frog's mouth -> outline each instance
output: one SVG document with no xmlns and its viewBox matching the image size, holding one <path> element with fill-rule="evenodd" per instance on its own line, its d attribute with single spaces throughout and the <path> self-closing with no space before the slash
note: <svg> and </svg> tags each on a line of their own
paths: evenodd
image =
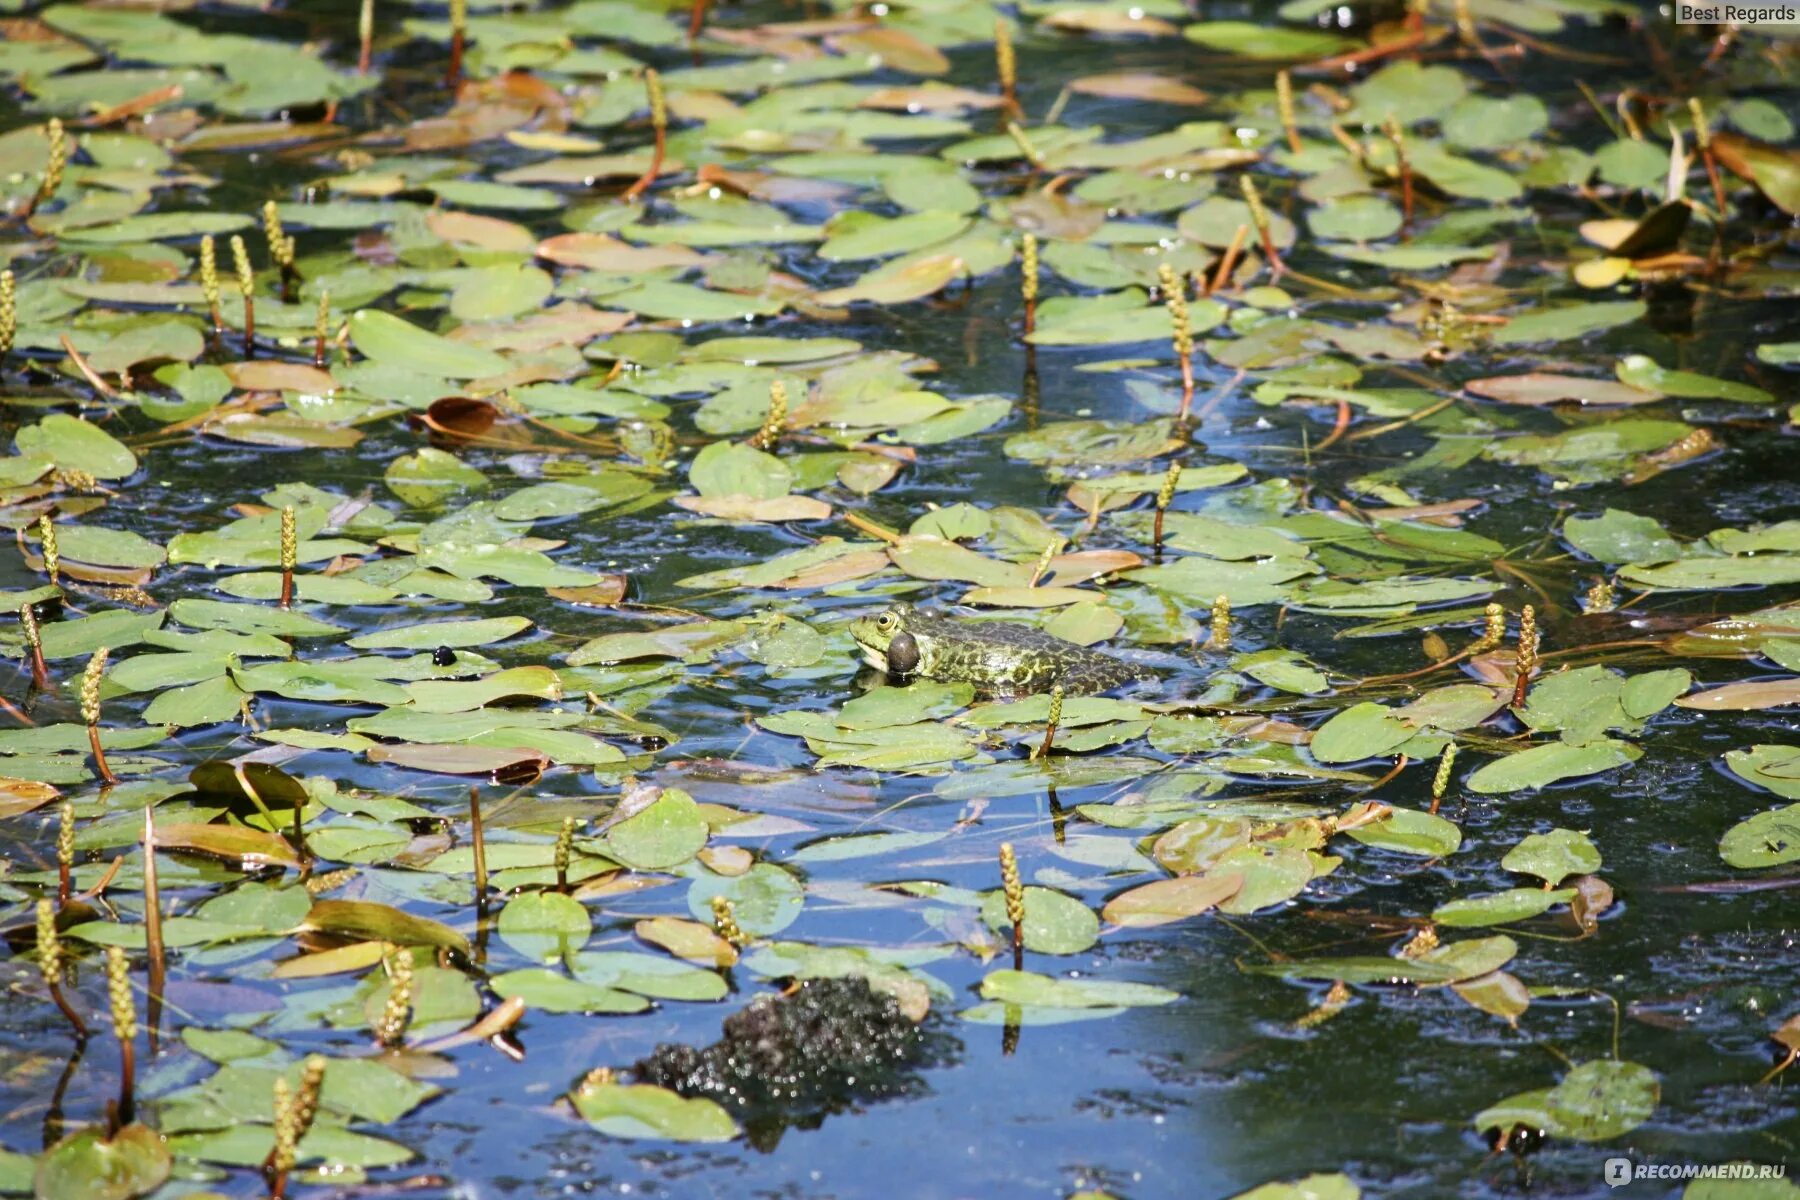
<svg viewBox="0 0 1800 1200">
<path fill-rule="evenodd" d="M 885 673 L 889 667 L 885 649 L 878 649 L 870 644 L 858 641 L 858 646 L 864 662 L 873 669 Z"/>
</svg>

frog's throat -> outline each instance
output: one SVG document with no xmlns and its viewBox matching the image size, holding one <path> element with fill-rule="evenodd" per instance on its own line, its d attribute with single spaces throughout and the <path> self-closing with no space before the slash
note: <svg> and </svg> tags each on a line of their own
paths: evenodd
<svg viewBox="0 0 1800 1200">
<path fill-rule="evenodd" d="M 886 673 L 888 667 L 887 658 L 885 650 L 879 650 L 867 644 L 858 642 L 858 645 L 865 663 L 876 670 Z"/>
</svg>

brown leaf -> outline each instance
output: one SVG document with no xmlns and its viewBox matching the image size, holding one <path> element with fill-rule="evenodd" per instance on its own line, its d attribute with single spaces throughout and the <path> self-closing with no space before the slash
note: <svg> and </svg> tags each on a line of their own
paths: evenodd
<svg viewBox="0 0 1800 1200">
<path fill-rule="evenodd" d="M 600 583 L 576 587 L 555 587 L 547 589 L 548 594 L 555 598 L 584 607 L 610 607 L 623 598 L 628 587 L 628 576 L 621 574 L 606 575 Z"/>
<path fill-rule="evenodd" d="M 297 868 L 301 865 L 300 858 L 285 838 L 273 833 L 244 826 L 195 823 L 158 824 L 156 831 L 156 840 L 159 848 L 167 850 L 184 850 L 241 863 L 246 866 L 269 865 Z"/>
<path fill-rule="evenodd" d="M 510 779 L 515 771 L 529 770 L 534 776 L 550 766 L 550 760 L 539 752 L 529 749 L 450 744 L 408 743 L 399 745 L 379 745 L 368 748 L 367 756 L 371 762 L 389 762 L 423 771 L 456 775 L 492 775 L 505 772 Z"/>
<path fill-rule="evenodd" d="M 1228 871 L 1215 875 L 1191 875 L 1156 881 L 1129 890 L 1108 901 L 1101 912 L 1104 920 L 1117 925 L 1138 928 L 1164 924 L 1200 914 L 1231 898 L 1243 887 L 1244 877 L 1241 873 Z"/>
<path fill-rule="evenodd" d="M 327 371 L 307 364 L 266 360 L 226 364 L 223 368 L 235 388 L 252 391 L 290 391 L 319 396 L 329 396 L 337 390 L 337 383 Z"/>
<path fill-rule="evenodd" d="M 47 783 L 11 777 L 0 776 L 0 819 L 22 815 L 38 808 L 61 795 L 60 791 Z"/>
<path fill-rule="evenodd" d="M 747 849 L 736 846 L 703 847 L 696 856 L 708 869 L 719 875 L 730 876 L 744 875 L 754 864 L 754 859 Z"/>
<path fill-rule="evenodd" d="M 304 955 L 279 963 L 271 972 L 271 977 L 280 979 L 311 978 L 361 971 L 382 961 L 387 947 L 381 941 L 363 941 Z"/>
<path fill-rule="evenodd" d="M 1196 106 L 1206 103 L 1210 98 L 1209 94 L 1184 82 L 1154 74 L 1130 72 L 1089 75 L 1075 80 L 1069 85 L 1074 92 L 1117 99 L 1149 101 Z"/>
<path fill-rule="evenodd" d="M 1106 221 L 1107 211 L 1103 206 L 1084 202 L 1046 188 L 1030 192 L 1010 204 L 1007 209 L 1011 222 L 1020 229 L 1061 241 L 1083 241 L 1099 231 Z"/>
<path fill-rule="evenodd" d="M 887 552 L 879 550 L 869 550 L 840 556 L 765 586 L 786 589 L 799 589 L 827 586 L 879 573 L 890 565 Z"/>
<path fill-rule="evenodd" d="M 1774 146 L 1728 132 L 1718 132 L 1712 136 L 1712 146 L 1720 161 L 1735 173 L 1752 182 L 1775 204 L 1790 215 L 1800 214 L 1800 153 L 1791 148 Z"/>
<path fill-rule="evenodd" d="M 1121 550 L 1089 550 L 1060 554 L 1051 560 L 1043 583 L 1047 586 L 1066 586 L 1141 566 L 1144 560 L 1137 553 Z"/>
<path fill-rule="evenodd" d="M 710 256 L 676 244 L 637 247 L 602 233 L 569 233 L 550 237 L 536 244 L 535 253 L 540 258 L 562 265 L 620 274 L 630 274 L 653 271 L 669 267 L 690 267 L 705 263 Z"/>
<path fill-rule="evenodd" d="M 879 267 L 849 286 L 820 292 L 813 296 L 814 302 L 829 307 L 840 307 L 863 301 L 885 304 L 895 304 L 925 297 L 938 291 L 966 272 L 964 259 L 957 255 L 939 254 L 916 259 L 897 271 Z"/>
<path fill-rule="evenodd" d="M 1599 915 L 1612 905 L 1614 898 L 1613 888 L 1603 878 L 1593 875 L 1582 875 L 1568 881 L 1568 885 L 1574 888 L 1576 893 L 1570 902 L 1572 915 L 1584 932 L 1591 933 L 1597 928 Z"/>
<path fill-rule="evenodd" d="M 580 302 L 568 301 L 511 321 L 473 322 L 458 327 L 448 335 L 450 340 L 489 349 L 531 354 L 562 346 L 582 347 L 596 338 L 622 330 L 634 320 L 631 313 L 600 310 Z M 572 373 L 569 367 L 546 362 L 525 364 L 492 381 L 494 388 L 520 386 L 534 381 L 561 379 Z"/>
<path fill-rule="evenodd" d="M 1516 977 L 1503 970 L 1498 970 L 1453 984 L 1453 989 L 1461 998 L 1482 1011 L 1505 1018 L 1511 1025 L 1529 1008 L 1531 1000 L 1529 990 Z"/>
<path fill-rule="evenodd" d="M 903 29 L 891 26 L 877 26 L 865 30 L 827 38 L 825 43 L 844 56 L 863 54 L 876 59 L 881 67 L 922 75 L 938 75 L 949 71 L 949 61 L 942 51 Z"/>
<path fill-rule="evenodd" d="M 531 253 L 537 244 L 530 230 L 519 224 L 496 217 L 446 210 L 430 210 L 425 217 L 425 223 L 432 233 L 448 242 L 488 250 L 509 253 Z"/>
<path fill-rule="evenodd" d="M 981 587 L 972 589 L 959 598 L 961 604 L 995 607 L 1022 608 L 1050 608 L 1102 599 L 1101 594 L 1092 590 L 1064 587 L 1039 586 L 1035 587 Z"/>
<path fill-rule="evenodd" d="M 917 86 L 901 86 L 881 88 L 859 100 L 857 107 L 862 108 L 910 112 L 956 112 L 971 109 L 992 109 L 1005 104 L 1004 98 L 998 94 L 934 83 Z"/>
<path fill-rule="evenodd" d="M 855 192 L 854 188 L 839 182 L 762 172 L 730 170 L 716 164 L 705 164 L 696 172 L 699 182 L 724 188 L 744 196 L 780 204 L 839 204 Z"/>
<path fill-rule="evenodd" d="M 345 900 L 316 900 L 302 925 L 303 929 L 352 938 L 359 941 L 378 941 L 403 946 L 431 946 L 467 955 L 470 946 L 463 936 L 440 922 L 408 913 L 388 905 L 369 901 Z"/>
<path fill-rule="evenodd" d="M 1464 388 L 1476 396 L 1503 403 L 1525 406 L 1541 406 L 1568 401 L 1591 405 L 1633 405 L 1649 403 L 1661 398 L 1658 393 L 1640 390 L 1617 381 L 1534 372 L 1519 375 L 1490 377 L 1469 381 Z"/>
<path fill-rule="evenodd" d="M 481 438 L 488 434 L 499 420 L 499 410 L 486 400 L 457 396 L 442 398 L 432 403 L 423 414 L 415 416 L 412 420 L 451 440 L 467 440 Z"/>
<path fill-rule="evenodd" d="M 1126 9 L 1107 7 L 1058 8 L 1041 20 L 1039 25 L 1054 29 L 1109 35 L 1137 35 L 1157 37 L 1173 36 L 1179 28 L 1165 20 L 1147 15 L 1137 8 Z"/>
<path fill-rule="evenodd" d="M 739 957 L 737 949 L 708 926 L 695 921 L 681 918 L 663 916 L 638 920 L 634 928 L 638 937 L 679 957 L 703 966 L 724 968 L 734 965 Z"/>
<path fill-rule="evenodd" d="M 673 498 L 672 503 L 688 510 L 732 521 L 771 522 L 802 520 L 821 520 L 829 517 L 832 510 L 828 503 L 809 497 L 793 495 L 758 499 L 740 495 L 707 497 L 684 495 Z"/>
<path fill-rule="evenodd" d="M 1800 676 L 1775 679 L 1738 682 L 1677 698 L 1674 702 L 1677 706 L 1708 711 L 1736 711 L 1770 709 L 1800 704 Z"/>
<path fill-rule="evenodd" d="M 351 449 L 365 436 L 357 429 L 308 421 L 287 413 L 232 412 L 204 421 L 201 427 L 203 433 L 246 444 L 285 448 Z"/>
</svg>

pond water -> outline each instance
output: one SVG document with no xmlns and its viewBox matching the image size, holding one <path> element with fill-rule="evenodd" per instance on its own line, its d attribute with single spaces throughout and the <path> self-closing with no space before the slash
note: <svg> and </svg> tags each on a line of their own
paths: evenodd
<svg viewBox="0 0 1800 1200">
<path fill-rule="evenodd" d="M 1590 0 L 1402 5 L 1095 3 L 722 6 L 703 13 L 628 0 L 375 8 L 365 74 L 355 5 L 14 7 L 1 44 L 0 185 L 9 208 L 3 484 L 2 639 L 18 664 L 0 713 L 0 894 L 6 934 L 0 1195 L 1226 1197 L 1604 1196 L 1606 1160 L 1782 1169 L 1800 1160 L 1795 974 L 1800 850 L 1800 490 L 1795 489 L 1795 40 L 1777 31 L 1673 26 L 1651 7 Z M 865 664 L 849 624 L 896 601 L 1048 629 L 1148 668 L 1156 681 L 1108 697 L 992 696 L 976 680 L 884 678 Z M 1791 1180 L 1635 1181 L 1631 1196 L 1795 1197 Z M 293 1132 L 307 1055 L 324 1055 L 323 1092 L 290 1165 L 276 1127 Z M 706 1066 L 649 1081 L 648 1056 L 721 1042 Z"/>
</svg>

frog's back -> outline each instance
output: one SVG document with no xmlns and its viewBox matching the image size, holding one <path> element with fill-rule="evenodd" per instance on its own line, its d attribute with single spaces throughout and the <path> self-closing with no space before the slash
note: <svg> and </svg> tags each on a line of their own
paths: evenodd
<svg viewBox="0 0 1800 1200">
<path fill-rule="evenodd" d="M 928 674 L 939 679 L 966 681 L 999 694 L 1043 693 L 1060 684 L 1067 694 L 1093 694 L 1155 677 L 1150 672 L 1131 663 L 1060 638 L 1033 627 L 1010 621 L 962 622 L 947 618 L 916 617 L 918 634 L 930 648 Z"/>
</svg>

